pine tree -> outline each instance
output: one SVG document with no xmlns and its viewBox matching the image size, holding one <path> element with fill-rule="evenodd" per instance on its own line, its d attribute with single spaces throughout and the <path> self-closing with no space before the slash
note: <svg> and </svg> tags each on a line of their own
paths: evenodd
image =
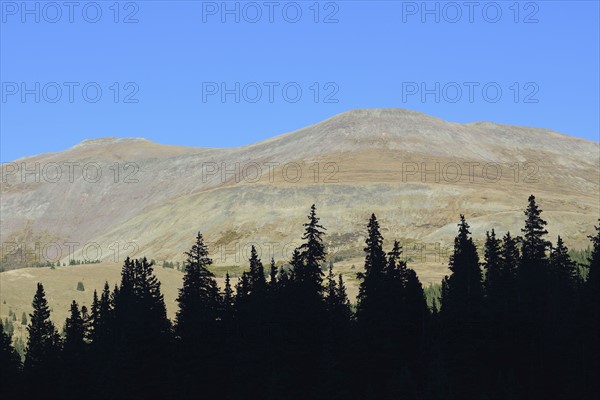
<svg viewBox="0 0 600 400">
<path fill-rule="evenodd" d="M 328 274 L 326 279 L 325 294 L 325 307 L 330 317 L 335 316 L 339 309 L 340 304 L 342 300 L 339 298 L 338 283 L 333 273 L 333 266 L 334 265 L 330 264 Z"/>
<path fill-rule="evenodd" d="M 564 244 L 564 242 L 560 236 L 558 236 L 556 246 L 551 249 L 550 257 L 549 259 L 551 272 L 555 281 L 565 290 L 571 294 L 577 284 L 577 268 L 576 264 L 569 255 L 569 249 Z"/>
<path fill-rule="evenodd" d="M 231 285 L 229 273 L 227 271 L 225 278 L 225 285 L 223 295 L 223 311 L 225 319 L 230 319 L 233 317 L 234 295 Z"/>
<path fill-rule="evenodd" d="M 99 387 L 105 397 L 164 397 L 164 391 L 169 389 L 164 380 L 164 372 L 160 368 L 165 365 L 169 351 L 171 326 L 166 314 L 166 309 L 160 283 L 155 276 L 152 264 L 144 257 L 133 261 L 128 258 L 124 262 L 119 290 L 114 300 L 108 293 L 108 289 L 106 285 L 98 307 L 102 319 L 103 302 L 111 303 L 113 307 L 113 317 L 109 321 L 108 330 L 114 338 L 113 342 L 107 347 L 103 362 L 97 364 L 98 368 L 109 369 L 111 380 Z"/>
<path fill-rule="evenodd" d="M 262 263 L 258 256 L 256 249 L 253 244 L 251 247 L 251 256 L 249 260 L 250 263 L 249 274 L 248 273 L 249 279 L 250 289 L 252 293 L 264 294 L 266 287 L 266 281 L 264 273 L 264 268 Z"/>
<path fill-rule="evenodd" d="M 514 289 L 517 276 L 517 266 L 519 262 L 520 256 L 519 250 L 517 245 L 519 239 L 511 237 L 510 232 L 507 232 L 502 240 L 501 255 L 500 261 L 503 280 L 507 290 Z"/>
<path fill-rule="evenodd" d="M 585 370 L 585 382 L 587 382 L 584 398 L 593 398 L 600 390 L 600 383 L 596 377 L 600 374 L 600 218 L 596 227 L 595 225 L 596 234 L 588 237 L 592 243 L 592 252 L 589 258 L 589 270 L 584 288 L 584 302 L 583 307 L 585 311 L 583 314 L 585 323 L 583 347 L 586 355 Z"/>
<path fill-rule="evenodd" d="M 12 392 L 10 387 L 14 385 L 20 371 L 21 365 L 20 358 L 18 354 L 11 344 L 11 337 L 4 332 L 3 325 L 0 320 L 0 376 L 5 384 L 3 385 L 3 394 L 7 395 Z M 5 389 L 9 393 L 4 393 Z"/>
<path fill-rule="evenodd" d="M 60 349 L 60 337 L 54 325 L 50 319 L 50 310 L 45 296 L 45 292 L 42 284 L 38 282 L 36 292 L 32 303 L 33 311 L 30 315 L 30 320 L 27 330 L 29 334 L 27 345 L 26 356 L 24 364 L 24 372 L 28 379 L 37 382 L 35 386 L 30 387 L 33 395 L 48 388 L 41 383 L 48 384 L 53 381 L 56 374 L 58 360 Z"/>
<path fill-rule="evenodd" d="M 587 278 L 587 289 L 589 293 L 593 293 L 595 297 L 595 302 L 590 306 L 600 311 L 600 218 L 598 221 L 599 225 L 595 227 L 596 231 L 597 231 L 595 236 L 589 236 L 593 246 L 591 255 L 589 259 L 589 270 Z"/>
<path fill-rule="evenodd" d="M 65 323 L 64 330 L 65 336 L 62 354 L 62 364 L 61 368 L 63 389 L 66 398 L 78 399 L 83 396 L 86 386 L 86 362 L 85 322 L 77 304 L 74 300 L 70 308 L 70 314 Z"/>
<path fill-rule="evenodd" d="M 195 242 L 190 250 L 186 253 L 185 274 L 183 278 L 183 286 L 179 291 L 179 295 L 177 299 L 179 306 L 176 316 L 175 333 L 180 340 L 179 345 L 180 350 L 178 366 L 179 372 L 183 379 L 183 392 L 193 393 L 202 390 L 205 397 L 214 397 L 216 390 L 213 385 L 219 386 L 219 354 L 221 347 L 220 341 L 223 337 L 221 329 L 222 298 L 213 273 L 207 268 L 212 264 L 212 260 L 209 256 L 208 247 L 205 243 L 202 234 L 198 232 Z M 212 362 L 203 361 L 199 363 L 198 360 L 212 360 Z"/>
<path fill-rule="evenodd" d="M 522 259 L 527 262 L 542 260 L 546 258 L 546 251 L 550 244 L 544 237 L 548 233 L 545 227 L 548 223 L 540 217 L 542 210 L 537 206 L 534 195 L 530 195 L 528 199 L 528 206 L 524 213 L 526 217 L 525 227 L 522 230 L 523 234 Z"/>
<path fill-rule="evenodd" d="M 70 316 L 66 318 L 65 327 L 65 337 L 63 350 L 63 354 L 69 359 L 82 356 L 85 345 L 85 324 L 77 303 L 73 301 L 70 308 Z"/>
<path fill-rule="evenodd" d="M 541 218 L 541 214 L 542 210 L 536 204 L 535 198 L 532 194 L 528 200 L 528 206 L 525 212 L 526 217 L 525 226 L 522 230 L 523 234 L 521 250 L 521 256 L 518 267 L 519 291 L 519 297 L 522 303 L 523 311 L 529 314 L 535 318 L 541 318 L 546 298 L 549 274 L 548 273 L 548 261 L 546 252 L 550 244 L 545 238 L 548 232 L 545 228 L 547 222 Z"/>
<path fill-rule="evenodd" d="M 25 312 L 23 311 L 21 318 L 21 325 L 27 325 L 27 317 Z"/>
<path fill-rule="evenodd" d="M 552 306 L 549 301 L 551 281 L 549 262 L 546 252 L 550 244 L 545 238 L 548 232 L 545 228 L 547 222 L 541 218 L 542 211 L 536 203 L 535 197 L 531 195 L 528 199 L 528 205 L 524 213 L 526 218 L 521 241 L 521 256 L 519 260 L 517 271 L 518 288 L 517 295 L 517 326 L 519 327 L 515 350 L 516 368 L 520 368 L 517 374 L 530 377 L 523 389 L 523 397 L 534 397 L 550 383 L 546 373 L 550 355 L 543 347 L 543 343 L 547 343 L 548 333 L 543 331 L 547 328 L 548 317 L 553 313 Z"/>
<path fill-rule="evenodd" d="M 445 343 L 444 348 L 446 352 L 450 378 L 456 389 L 456 393 L 460 398 L 471 399 L 480 396 L 481 380 L 480 375 L 483 362 L 481 355 L 483 349 L 481 328 L 483 320 L 483 292 L 482 275 L 477 250 L 470 235 L 469 226 L 462 214 L 458 232 L 454 242 L 454 249 L 449 262 L 450 276 L 444 279 L 442 287 L 442 301 L 440 313 L 444 329 Z M 454 364 L 462 367 L 460 369 L 452 368 Z"/>
<path fill-rule="evenodd" d="M 99 301 L 96 289 L 94 290 L 92 303 L 90 311 L 89 320 L 88 338 L 87 339 L 91 342 L 98 343 L 99 339 L 100 341 L 99 334 L 100 316 L 99 305 Z"/>
<path fill-rule="evenodd" d="M 372 214 L 367 227 L 368 231 L 366 242 L 364 272 L 357 273 L 357 276 L 361 281 L 359 289 L 357 308 L 357 315 L 358 321 L 366 325 L 376 321 L 381 320 L 381 314 L 385 308 L 385 304 L 384 272 L 387 262 L 385 253 L 383 249 L 383 239 L 376 216 Z"/>
<path fill-rule="evenodd" d="M 307 284 L 320 293 L 322 289 L 322 278 L 323 274 L 321 270 L 321 263 L 325 260 L 326 254 L 322 237 L 326 229 L 318 223 L 320 219 L 316 216 L 316 207 L 313 203 L 308 218 L 309 222 L 303 224 L 305 231 L 302 238 L 305 242 L 300 247 L 300 253 L 304 266 L 295 272 L 295 277 L 297 281 Z"/>
<path fill-rule="evenodd" d="M 399 242 L 395 240 L 393 246 L 392 250 L 388 254 L 388 260 L 386 273 L 388 274 L 391 279 L 396 281 L 402 286 L 406 285 L 407 275 L 407 271 L 408 267 L 405 261 L 401 259 L 402 251 L 402 247 Z"/>
<path fill-rule="evenodd" d="M 198 232 L 195 243 L 189 252 L 184 253 L 187 257 L 185 274 L 183 280 L 183 286 L 179 291 L 177 300 L 179 307 L 176 317 L 176 331 L 179 337 L 185 341 L 193 340 L 203 333 L 203 329 L 211 327 L 218 318 L 220 298 L 219 291 L 214 275 L 208 269 L 212 262 L 208 255 L 208 248 L 204 241 L 202 234 Z"/>
<path fill-rule="evenodd" d="M 484 247 L 484 265 L 486 270 L 485 281 L 485 287 L 487 296 L 491 302 L 495 305 L 501 293 L 502 283 L 502 266 L 500 250 L 501 242 L 497 237 L 493 228 L 490 235 L 490 232 L 486 232 L 486 239 Z"/>
</svg>

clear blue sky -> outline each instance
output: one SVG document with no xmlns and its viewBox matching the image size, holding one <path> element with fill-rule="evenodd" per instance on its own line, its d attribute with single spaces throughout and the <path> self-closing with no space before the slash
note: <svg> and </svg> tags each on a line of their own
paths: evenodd
<svg viewBox="0 0 600 400">
<path fill-rule="evenodd" d="M 220 2 L 170 1 L 105 2 L 78 2 L 72 9 L 62 3 L 28 2 L 25 10 L 21 1 L 1 1 L 1 159 L 4 163 L 22 156 L 66 149 L 85 139 L 108 136 L 143 137 L 165 144 L 217 147 L 243 145 L 297 129 L 353 108 L 392 107 L 409 108 L 455 122 L 486 121 L 547 128 L 595 141 L 599 136 L 599 1 L 578 1 L 504 2 L 477 2 L 472 9 L 463 2 L 428 2 L 425 11 L 421 2 L 367 1 L 302 2 L 227 2 L 228 14 Z M 221 82 L 231 91 L 222 100 Z"/>
</svg>

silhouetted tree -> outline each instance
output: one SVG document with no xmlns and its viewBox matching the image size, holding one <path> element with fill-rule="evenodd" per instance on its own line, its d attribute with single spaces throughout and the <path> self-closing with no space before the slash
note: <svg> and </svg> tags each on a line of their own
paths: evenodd
<svg viewBox="0 0 600 400">
<path fill-rule="evenodd" d="M 234 294 L 231 284 L 230 277 L 229 273 L 226 273 L 225 280 L 225 284 L 223 294 L 223 318 L 229 320 L 233 318 Z"/>
<path fill-rule="evenodd" d="M 583 341 L 580 351 L 584 354 L 583 379 L 583 398 L 593 398 L 600 390 L 600 382 L 596 377 L 600 375 L 600 218 L 596 227 L 595 225 L 596 234 L 588 237 L 592 243 L 592 252 L 589 258 L 589 270 L 587 275 L 587 279 L 583 288 L 583 307 L 582 317 L 584 321 L 583 333 Z"/>
<path fill-rule="evenodd" d="M 184 395 L 190 395 L 196 391 L 203 385 L 214 386 L 217 375 L 207 362 L 199 363 L 198 360 L 216 359 L 219 349 L 218 343 L 221 338 L 219 332 L 219 323 L 221 304 L 221 296 L 214 275 L 208 268 L 212 263 L 202 234 L 198 232 L 195 243 L 189 251 L 185 253 L 187 257 L 183 286 L 180 290 L 177 300 L 179 307 L 176 317 L 175 332 L 181 341 L 180 346 L 183 352 L 179 368 L 184 379 Z M 202 389 L 206 396 L 216 393 L 216 389 Z"/>
<path fill-rule="evenodd" d="M 208 270 L 213 261 L 208 257 L 208 248 L 204 241 L 202 234 L 198 232 L 195 243 L 189 251 L 185 253 L 187 257 L 185 274 L 183 280 L 183 286 L 180 290 L 177 300 L 179 307 L 176 318 L 176 333 L 186 344 L 190 344 L 212 330 L 219 314 L 219 305 L 220 301 L 219 290 L 213 273 Z"/>
<path fill-rule="evenodd" d="M 522 230 L 523 236 L 521 242 L 521 255 L 518 265 L 517 275 L 518 279 L 518 304 L 517 315 L 519 328 L 516 353 L 518 361 L 516 365 L 519 370 L 516 375 L 529 377 L 528 381 L 523 383 L 523 395 L 531 398 L 540 396 L 548 386 L 549 382 L 545 376 L 547 352 L 543 350 L 544 336 L 543 332 L 545 321 L 551 311 L 548 306 L 549 272 L 548 258 L 546 252 L 550 244 L 545 238 L 548 232 L 544 227 L 548 224 L 541 216 L 542 211 L 536 203 L 535 197 L 531 195 L 528 199 L 528 205 L 525 211 L 525 226 Z"/>
<path fill-rule="evenodd" d="M 0 377 L 2 377 L 3 386 L 2 388 L 3 396 L 14 395 L 16 394 L 16 388 L 19 387 L 18 382 L 21 365 L 20 357 L 11 344 L 11 337 L 4 332 L 2 323 L 0 320 Z"/>
<path fill-rule="evenodd" d="M 366 240 L 364 272 L 357 273 L 357 277 L 361 280 L 357 302 L 357 320 L 364 326 L 369 326 L 377 322 L 381 322 L 385 308 L 384 283 L 384 271 L 386 267 L 386 257 L 383 248 L 383 239 L 376 216 L 372 214 L 367 227 L 368 231 Z"/>
<path fill-rule="evenodd" d="M 454 249 L 449 262 L 450 276 L 445 279 L 442 294 L 442 303 L 440 313 L 442 319 L 445 339 L 445 348 L 447 355 L 447 369 L 456 394 L 465 399 L 477 398 L 481 395 L 480 391 L 482 382 L 479 376 L 481 372 L 482 361 L 480 357 L 483 347 L 481 342 L 483 315 L 483 292 L 482 275 L 477 250 L 470 235 L 469 226 L 462 214 L 458 232 L 454 242 Z"/>
<path fill-rule="evenodd" d="M 169 354 L 171 326 L 166 314 L 166 309 L 160 288 L 161 286 L 154 273 L 152 264 L 145 258 L 133 261 L 128 258 L 124 262 L 118 294 L 114 299 L 114 343 L 112 347 L 112 377 L 115 381 L 109 386 L 104 386 L 104 396 L 108 392 L 112 397 L 115 390 L 119 396 L 133 398 L 164 397 L 168 388 L 169 370 L 167 360 Z M 102 310 L 102 297 L 99 306 Z"/>
<path fill-rule="evenodd" d="M 80 398 L 84 395 L 86 387 L 85 376 L 86 369 L 85 358 L 86 343 L 85 342 L 85 322 L 82 316 L 77 303 L 73 301 L 70 308 L 70 314 L 65 323 L 64 330 L 65 336 L 62 355 L 62 365 L 61 369 L 62 377 L 62 390 L 65 398 L 71 398 L 76 399 Z"/>
<path fill-rule="evenodd" d="M 24 370 L 25 378 L 31 382 L 35 382 L 35 385 L 29 385 L 28 388 L 32 397 L 40 395 L 44 393 L 53 395 L 54 391 L 51 388 L 57 377 L 57 369 L 61 343 L 59 335 L 54 325 L 50 319 L 50 310 L 47 302 L 43 285 L 38 282 L 36 292 L 32 303 L 33 311 L 30 315 L 30 322 L 27 329 L 29 335 L 27 343 L 26 356 L 24 364 Z"/>
</svg>

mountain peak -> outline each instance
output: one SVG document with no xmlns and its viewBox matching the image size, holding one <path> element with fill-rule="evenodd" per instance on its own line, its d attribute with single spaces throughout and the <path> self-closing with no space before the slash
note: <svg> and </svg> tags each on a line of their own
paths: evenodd
<svg viewBox="0 0 600 400">
<path fill-rule="evenodd" d="M 90 139 L 86 139 L 74 146 L 74 148 L 90 146 L 98 146 L 115 144 L 138 143 L 149 143 L 150 141 L 144 138 L 118 138 L 109 136 L 109 137 L 94 138 Z"/>
</svg>

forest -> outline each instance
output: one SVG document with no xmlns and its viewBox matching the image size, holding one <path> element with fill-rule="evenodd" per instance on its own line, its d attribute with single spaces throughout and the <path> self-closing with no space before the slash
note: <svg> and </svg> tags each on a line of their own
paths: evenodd
<svg viewBox="0 0 600 400">
<path fill-rule="evenodd" d="M 160 283 L 154 275 L 153 264 L 145 258 L 124 260 L 120 284 L 94 293 L 90 310 L 73 301 L 62 331 L 52 323 L 43 283 L 38 283 L 31 314 L 21 316 L 27 324 L 28 336 L 23 363 L 12 345 L 10 337 L 0 322 L 0 373 L 2 398 L 34 399 L 382 399 L 475 400 L 596 399 L 600 393 L 600 225 L 595 228 L 584 265 L 574 260 L 560 235 L 551 244 L 541 210 L 532 194 L 524 211 L 524 226 L 518 234 L 487 232 L 482 250 L 476 247 L 467 221 L 461 214 L 449 263 L 449 273 L 442 282 L 440 299 L 428 305 L 420 279 L 407 263 L 398 240 L 385 250 L 379 222 L 373 213 L 367 224 L 364 265 L 357 274 L 361 286 L 355 303 L 350 304 L 344 281 L 326 261 L 327 251 L 323 238 L 326 233 L 313 204 L 303 227 L 302 244 L 294 251 L 288 265 L 277 267 L 274 260 L 263 262 L 253 248 L 248 267 L 234 286 L 227 274 L 224 287 L 220 289 L 211 270 L 212 261 L 202 234 L 198 233 L 186 255 L 185 272 L 177 300 L 178 310 L 174 321 L 168 320 Z"/>
</svg>

